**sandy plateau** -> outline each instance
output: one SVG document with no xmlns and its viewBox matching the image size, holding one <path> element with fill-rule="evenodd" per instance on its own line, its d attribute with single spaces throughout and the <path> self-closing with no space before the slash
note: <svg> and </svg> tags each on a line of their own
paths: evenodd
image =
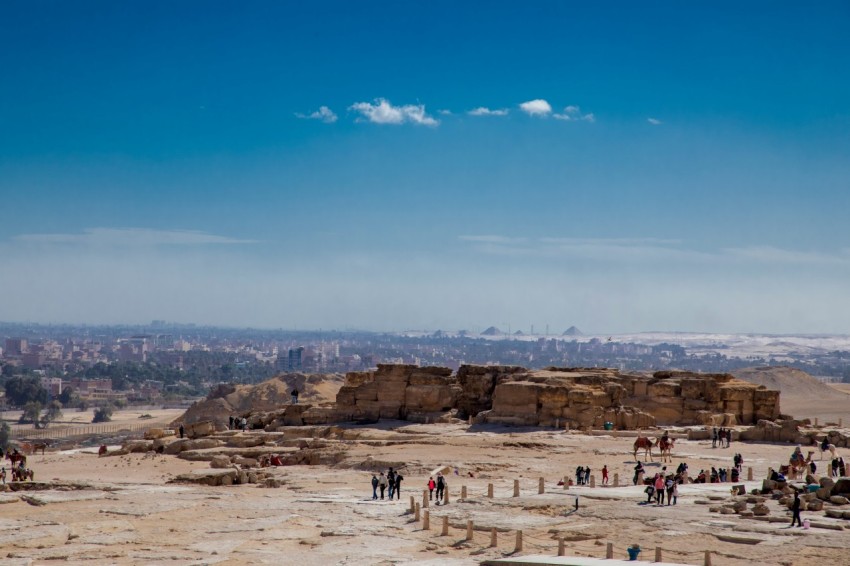
<svg viewBox="0 0 850 566">
<path fill-rule="evenodd" d="M 580 432 L 544 427 L 525 428 L 463 423 L 419 424 L 385 419 L 375 424 L 285 427 L 278 432 L 225 432 L 177 455 L 137 452 L 99 457 L 96 447 L 64 450 L 56 448 L 28 459 L 37 476 L 24 490 L 0 492 L 0 563 L 5 564 L 254 564 L 330 565 L 335 564 L 478 564 L 484 560 L 527 554 L 557 555 L 559 537 L 565 539 L 565 554 L 605 558 L 606 543 L 613 543 L 614 558 L 625 559 L 627 546 L 637 543 L 644 549 L 640 559 L 651 560 L 660 546 L 663 562 L 702 565 L 706 550 L 711 550 L 712 565 L 767 565 L 850 564 L 850 520 L 826 515 L 827 508 L 850 514 L 850 505 L 825 504 L 824 511 L 803 511 L 812 528 L 789 528 L 790 511 L 767 494 L 767 518 L 717 513 L 719 507 L 731 503 L 730 484 L 683 484 L 677 506 L 648 506 L 642 487 L 632 486 L 634 432 Z M 731 448 L 712 448 L 711 440 L 687 440 L 686 429 L 669 428 L 677 439 L 670 470 L 685 461 L 694 477 L 701 469 L 730 468 L 736 451 L 744 456 L 744 479 L 751 466 L 755 481 L 744 482 L 748 492 L 761 486 L 769 468 L 786 463 L 794 447 L 789 443 L 732 443 Z M 217 486 L 174 481 L 181 475 L 227 472 L 210 466 L 213 452 L 254 458 L 273 452 L 311 463 L 261 469 L 274 481 Z M 411 496 L 421 505 L 428 476 L 438 468 L 448 468 L 449 504 L 420 509 L 430 513 L 430 530 L 410 512 Z M 371 475 L 392 466 L 403 473 L 401 500 L 372 500 Z M 596 487 L 557 485 L 566 476 L 574 478 L 576 467 L 591 466 Z M 618 476 L 620 487 L 600 486 L 602 465 Z M 832 404 L 822 416 L 808 399 L 812 412 L 794 416 L 826 419 L 836 412 Z M 812 446 L 819 475 L 826 473 L 827 460 Z M 662 468 L 657 456 L 646 465 L 649 475 Z M 516 530 L 523 531 L 523 550 L 515 554 Z M 472 540 L 466 540 L 469 519 L 474 527 Z M 513 497 L 514 480 L 519 480 L 520 496 Z M 490 547 L 493 528 L 497 529 L 497 546 Z M 783 392 L 783 407 L 796 402 Z M 444 517 L 448 517 L 448 534 L 442 534 Z M 539 478 L 544 478 L 544 493 L 538 493 Z M 487 497 L 488 484 L 493 484 L 493 498 Z M 837 451 L 850 461 L 846 447 Z"/>
</svg>

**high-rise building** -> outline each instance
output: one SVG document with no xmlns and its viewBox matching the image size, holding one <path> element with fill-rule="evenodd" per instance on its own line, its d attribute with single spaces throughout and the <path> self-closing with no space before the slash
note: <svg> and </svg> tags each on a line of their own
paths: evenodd
<svg viewBox="0 0 850 566">
<path fill-rule="evenodd" d="M 288 354 L 288 368 L 290 371 L 295 370 L 302 370 L 302 360 L 304 349 L 303 347 L 299 347 L 294 349 L 289 349 Z"/>
</svg>

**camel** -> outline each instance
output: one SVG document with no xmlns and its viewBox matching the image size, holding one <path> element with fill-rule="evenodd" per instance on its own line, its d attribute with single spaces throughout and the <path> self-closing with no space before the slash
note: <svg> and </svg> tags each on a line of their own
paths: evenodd
<svg viewBox="0 0 850 566">
<path fill-rule="evenodd" d="M 674 439 L 661 437 L 657 440 L 655 444 L 660 450 L 662 463 L 666 461 L 672 462 L 672 450 L 674 446 Z"/>
<path fill-rule="evenodd" d="M 794 452 L 789 460 L 789 474 L 792 479 L 800 479 L 802 476 L 804 471 L 810 471 L 810 465 L 814 451 L 810 450 L 806 458 L 804 459 L 800 450 Z"/>
<path fill-rule="evenodd" d="M 50 445 L 49 441 L 41 441 L 39 442 L 32 443 L 32 454 L 36 454 L 40 449 L 43 456 L 46 450 Z"/>
<path fill-rule="evenodd" d="M 6 457 L 11 463 L 13 467 L 17 465 L 21 462 L 26 466 L 27 459 L 25 455 L 16 449 L 11 452 L 7 452 Z"/>
<path fill-rule="evenodd" d="M 834 444 L 829 444 L 825 443 L 820 445 L 820 460 L 822 460 L 825 452 L 829 451 L 831 455 L 830 459 L 832 460 L 836 458 L 836 448 Z"/>
<path fill-rule="evenodd" d="M 651 452 L 653 444 L 653 442 L 650 438 L 646 437 L 638 436 L 635 441 L 633 445 L 634 451 L 634 457 L 636 461 L 638 461 L 637 454 L 638 450 L 643 449 L 645 452 L 645 459 L 648 455 L 650 461 L 652 461 L 652 456 Z"/>
</svg>

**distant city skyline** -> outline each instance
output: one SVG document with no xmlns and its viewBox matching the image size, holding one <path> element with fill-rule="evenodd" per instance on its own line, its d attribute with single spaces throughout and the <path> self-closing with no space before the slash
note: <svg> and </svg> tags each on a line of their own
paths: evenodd
<svg viewBox="0 0 850 566">
<path fill-rule="evenodd" d="M 5 69 L 0 105 L 0 320 L 48 323 L 145 324 L 156 318 L 232 327 L 392 330 L 550 327 L 554 335 L 574 325 L 588 333 L 662 331 L 849 334 L 850 229 L 850 70 L 850 5 L 824 1 L 804 9 L 792 2 L 608 3 L 539 1 L 530 3 L 258 2 L 245 7 L 219 1 L 164 3 L 92 1 L 83 5 L 52 2 L 6 6 L 0 24 L 0 64 Z"/>
</svg>

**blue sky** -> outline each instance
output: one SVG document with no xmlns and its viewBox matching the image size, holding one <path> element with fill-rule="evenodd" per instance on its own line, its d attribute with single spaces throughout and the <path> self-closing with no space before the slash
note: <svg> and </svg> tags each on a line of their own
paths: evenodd
<svg viewBox="0 0 850 566">
<path fill-rule="evenodd" d="M 484 328 L 489 324 L 608 332 L 651 330 L 850 333 L 848 212 L 850 203 L 850 6 L 845 2 L 794 3 L 772 2 L 480 2 L 312 2 L 84 2 L 21 2 L 0 7 L 0 288 L 9 299 L 0 306 L 0 319 L 47 322 L 146 322 L 150 319 L 291 328 Z"/>
</svg>

